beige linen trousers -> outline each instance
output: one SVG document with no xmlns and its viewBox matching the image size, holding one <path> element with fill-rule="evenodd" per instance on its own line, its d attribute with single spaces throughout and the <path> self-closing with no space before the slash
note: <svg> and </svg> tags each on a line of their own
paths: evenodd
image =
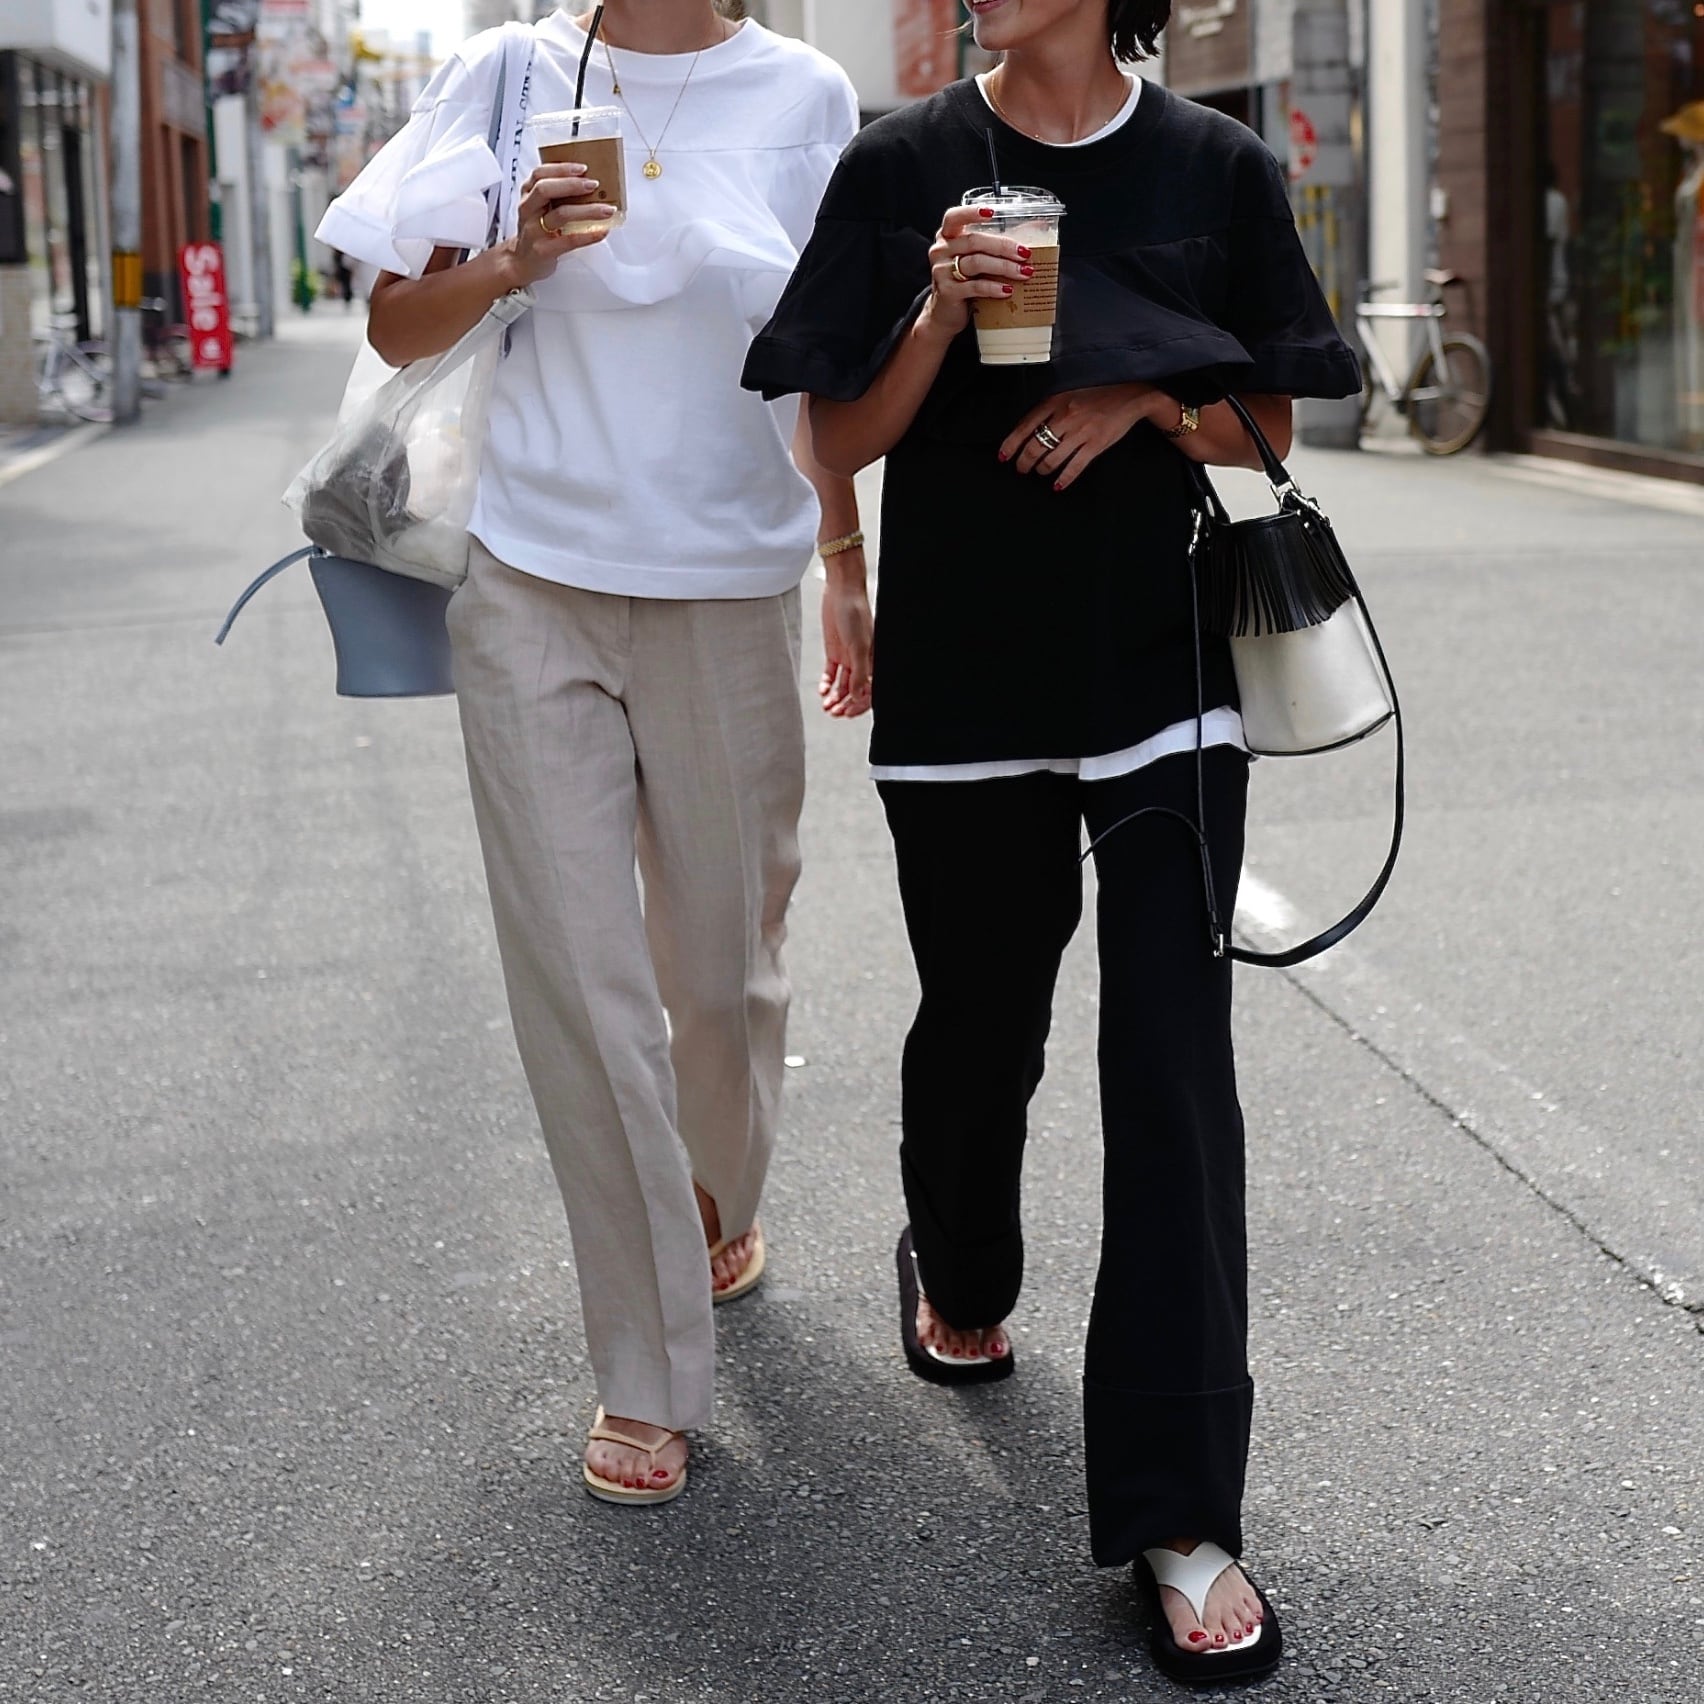
<svg viewBox="0 0 1704 1704">
<path fill-rule="evenodd" d="M 449 626 L 471 787 L 516 1039 L 569 1219 L 589 1349 L 602 1402 L 609 1413 L 681 1430 L 711 1419 L 714 1348 L 709 1266 L 693 1178 L 716 1200 L 725 1236 L 752 1226 L 772 1149 L 781 1094 L 789 987 L 780 957 L 799 863 L 797 830 L 804 790 L 799 591 L 765 599 L 677 601 L 616 596 L 572 588 L 509 569 L 474 540 L 469 578 L 450 603 Z"/>
</svg>

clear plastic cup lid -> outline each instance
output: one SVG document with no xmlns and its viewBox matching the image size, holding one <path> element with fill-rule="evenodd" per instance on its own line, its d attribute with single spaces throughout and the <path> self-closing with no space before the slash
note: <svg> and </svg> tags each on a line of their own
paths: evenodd
<svg viewBox="0 0 1704 1704">
<path fill-rule="evenodd" d="M 998 190 L 992 187 L 976 189 L 964 195 L 961 206 L 986 206 L 1003 211 L 1021 211 L 1041 215 L 1063 215 L 1066 211 L 1064 203 L 1053 193 L 1037 187 L 1007 185 Z"/>
</svg>

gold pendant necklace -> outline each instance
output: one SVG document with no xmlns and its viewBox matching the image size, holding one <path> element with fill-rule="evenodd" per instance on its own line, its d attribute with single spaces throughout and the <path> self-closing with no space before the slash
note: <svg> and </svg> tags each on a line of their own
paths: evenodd
<svg viewBox="0 0 1704 1704">
<path fill-rule="evenodd" d="M 1011 128 L 1033 141 L 1054 147 L 1075 145 L 1079 138 L 1073 138 L 1063 141 L 1042 136 L 1017 123 L 1002 105 L 994 91 L 992 75 L 980 85 L 996 114 Z M 1105 125 L 1091 126 L 1085 133 L 1086 137 L 1094 135 Z M 1122 112 L 1123 102 L 1129 99 L 1128 79 L 1127 88 L 1119 109 Z M 1111 117 L 1117 117 L 1116 111 Z"/>
<path fill-rule="evenodd" d="M 599 34 L 605 49 L 606 58 L 611 74 L 614 94 L 622 103 L 648 155 L 642 170 L 644 178 L 653 181 L 660 179 L 664 171 L 659 155 L 689 86 L 703 52 L 711 45 L 720 45 L 728 39 L 727 34 L 719 34 L 718 42 L 699 49 L 694 55 L 691 65 L 656 145 L 652 146 L 639 123 L 636 114 L 624 95 L 607 36 L 600 25 Z"/>
</svg>

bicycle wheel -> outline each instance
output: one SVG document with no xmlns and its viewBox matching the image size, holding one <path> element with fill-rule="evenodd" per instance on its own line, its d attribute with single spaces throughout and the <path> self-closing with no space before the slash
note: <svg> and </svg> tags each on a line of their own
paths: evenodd
<svg viewBox="0 0 1704 1704">
<path fill-rule="evenodd" d="M 88 422 L 111 422 L 113 415 L 109 370 L 102 359 L 92 350 L 80 347 L 62 349 L 54 366 L 54 386 L 60 400 L 69 412 Z"/>
<path fill-rule="evenodd" d="M 1427 350 L 1416 365 L 1405 399 L 1411 431 L 1427 453 L 1440 456 L 1457 453 L 1473 442 L 1483 427 L 1489 411 L 1492 363 L 1483 344 L 1471 336 L 1459 335 L 1443 339 L 1440 362 L 1437 351 Z"/>
</svg>

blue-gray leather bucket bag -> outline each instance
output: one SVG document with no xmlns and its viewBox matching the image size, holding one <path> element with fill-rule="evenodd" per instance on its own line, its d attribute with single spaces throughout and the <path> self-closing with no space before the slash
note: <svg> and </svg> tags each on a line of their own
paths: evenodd
<svg viewBox="0 0 1704 1704">
<path fill-rule="evenodd" d="M 306 559 L 332 634 L 337 665 L 337 695 L 355 698 L 439 697 L 454 693 L 446 618 L 453 591 L 307 546 L 277 561 L 248 587 L 231 610 L 215 640 L 222 645 L 239 613 L 260 589 L 295 563 Z"/>
</svg>

